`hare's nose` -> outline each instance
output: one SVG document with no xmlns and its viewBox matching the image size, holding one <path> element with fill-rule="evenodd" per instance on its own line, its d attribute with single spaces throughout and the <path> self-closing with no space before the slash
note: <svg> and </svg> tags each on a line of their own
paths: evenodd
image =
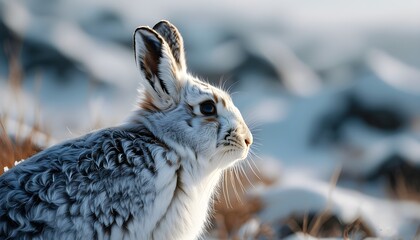
<svg viewBox="0 0 420 240">
<path fill-rule="evenodd" d="M 244 141 L 245 143 L 248 148 L 252 143 L 253 141 L 253 138 L 251 134 L 249 133 L 245 136 Z"/>
<path fill-rule="evenodd" d="M 245 141 L 244 139 L 246 146 L 250 146 L 252 144 L 252 140 L 249 139 L 251 138 L 245 138 Z"/>
</svg>

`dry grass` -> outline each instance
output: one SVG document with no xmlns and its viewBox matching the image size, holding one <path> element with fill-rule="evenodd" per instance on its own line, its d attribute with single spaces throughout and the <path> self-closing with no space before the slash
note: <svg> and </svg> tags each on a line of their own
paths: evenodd
<svg viewBox="0 0 420 240">
<path fill-rule="evenodd" d="M 375 237 L 373 231 L 364 223 L 362 219 L 358 218 L 349 223 L 343 223 L 338 217 L 327 211 L 319 213 L 312 213 L 301 215 L 297 214 L 293 214 L 279 224 L 283 226 L 280 231 L 280 238 L 284 238 L 294 233 L 299 232 L 318 238 L 333 238 L 356 239 L 363 239 L 369 237 Z"/>
<path fill-rule="evenodd" d="M 36 136 L 42 132 L 39 124 L 35 123 L 28 128 L 24 123 L 24 114 L 20 115 L 12 131 L 7 125 L 11 125 L 7 109 L 0 109 L 0 175 L 4 172 L 5 167 L 12 168 L 15 164 L 15 163 L 27 158 L 42 150 L 35 140 Z M 4 45 L 4 51 L 9 61 L 9 73 L 8 80 L 9 88 L 13 93 L 13 102 L 20 102 L 21 90 L 21 84 L 24 74 L 22 70 L 19 58 L 21 46 L 21 42 L 18 38 L 8 41 Z M 3 102 L 7 99 L 1 99 Z M 45 136 L 50 137 L 46 133 Z"/>
<path fill-rule="evenodd" d="M 35 127 L 33 130 L 28 136 L 21 137 L 23 136 L 15 136 L 13 137 L 9 136 L 6 130 L 6 126 L 3 119 L 0 119 L 0 150 L 1 148 L 0 155 L 0 174 L 4 173 L 4 167 L 12 168 L 15 164 L 15 162 L 18 162 L 31 156 L 42 150 L 41 147 L 37 146 L 33 140 L 34 135 L 37 131 Z"/>
<path fill-rule="evenodd" d="M 264 206 L 260 199 L 256 196 L 248 196 L 246 193 L 250 191 L 256 185 L 260 185 L 269 186 L 275 181 L 260 174 L 262 176 L 257 176 L 250 170 L 242 172 L 231 172 L 228 170 L 225 174 L 222 189 L 214 205 L 214 211 L 213 224 L 218 239 L 239 239 L 238 232 L 249 220 L 256 218 L 257 214 Z M 273 235 L 270 226 L 263 225 L 258 227 L 260 228 L 258 234 L 266 237 L 266 238 L 271 239 Z M 231 177 L 231 174 L 236 174 L 236 177 Z"/>
<path fill-rule="evenodd" d="M 405 165 L 401 166 L 394 171 L 388 178 L 389 191 L 392 197 L 399 199 L 408 200 L 413 201 L 420 202 L 420 175 L 419 168 L 415 166 L 410 164 Z"/>
</svg>

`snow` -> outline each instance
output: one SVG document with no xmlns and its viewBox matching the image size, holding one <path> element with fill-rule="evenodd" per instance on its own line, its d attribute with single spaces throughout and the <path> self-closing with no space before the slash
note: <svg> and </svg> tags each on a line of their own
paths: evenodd
<svg viewBox="0 0 420 240">
<path fill-rule="evenodd" d="M 276 186 L 261 193 L 267 207 L 261 212 L 259 216 L 262 222 L 274 222 L 276 220 L 285 218 L 293 213 L 307 213 L 311 211 L 322 211 L 329 210 L 336 214 L 345 222 L 350 222 L 361 216 L 375 231 L 379 238 L 389 237 L 401 237 L 404 239 L 410 239 L 415 235 L 416 227 L 420 220 L 420 207 L 417 203 L 409 202 L 400 202 L 392 200 L 387 200 L 375 198 L 361 194 L 360 192 L 332 186 L 328 183 L 306 177 L 302 174 L 290 174 L 287 178 L 283 177 L 281 187 Z"/>
<path fill-rule="evenodd" d="M 260 228 L 260 224 L 259 224 L 258 220 L 254 219 L 250 219 L 239 229 L 238 233 L 238 237 L 241 239 L 255 239 L 257 236 L 258 232 Z"/>
<path fill-rule="evenodd" d="M 15 166 L 23 162 L 25 160 L 23 159 L 19 161 L 15 161 L 14 163 L 14 167 Z M 8 166 L 4 167 L 4 172 L 8 171 L 10 169 L 7 167 Z"/>
</svg>

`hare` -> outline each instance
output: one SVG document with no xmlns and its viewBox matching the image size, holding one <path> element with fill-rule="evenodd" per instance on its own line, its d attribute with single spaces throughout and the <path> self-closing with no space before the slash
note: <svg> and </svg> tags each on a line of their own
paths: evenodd
<svg viewBox="0 0 420 240">
<path fill-rule="evenodd" d="M 239 111 L 234 105 L 228 93 L 199 80 L 187 73 L 182 37 L 176 27 L 167 21 L 161 21 L 152 28 L 142 26 L 136 29 L 134 35 L 135 60 L 141 75 L 140 97 L 137 108 L 123 125 L 102 129 L 51 147 L 31 157 L 0 176 L 0 239 L 196 239 L 202 234 L 209 210 L 212 196 L 224 170 L 247 157 L 253 138 Z"/>
</svg>

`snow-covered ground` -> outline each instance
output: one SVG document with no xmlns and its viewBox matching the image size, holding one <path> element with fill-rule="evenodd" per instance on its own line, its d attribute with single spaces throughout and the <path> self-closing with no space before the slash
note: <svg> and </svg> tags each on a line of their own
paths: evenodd
<svg viewBox="0 0 420 240">
<path fill-rule="evenodd" d="M 56 141 L 80 135 L 98 125 L 105 126 L 122 122 L 134 107 L 138 75 L 132 55 L 132 32 L 139 25 L 152 25 L 161 19 L 167 19 L 177 25 L 184 37 L 189 68 L 194 73 L 216 83 L 222 78 L 232 88 L 234 101 L 254 128 L 256 151 L 261 159 L 257 161 L 261 168 L 265 165 L 278 166 L 270 169 L 270 173 L 261 170 L 261 174 L 274 174 L 278 180 L 273 186 L 255 189 L 253 193 L 261 197 L 266 206 L 258 215 L 259 221 L 281 228 L 280 221 L 292 215 L 323 211 L 328 207 L 342 222 L 350 222 L 359 216 L 377 237 L 411 239 L 420 231 L 420 209 L 419 198 L 401 197 L 398 178 L 405 179 L 417 197 L 420 193 L 420 34 L 419 1 L 374 0 L 370 1 L 296 0 L 246 2 L 228 1 L 162 1 L 151 3 L 130 0 L 112 1 L 96 0 L 84 1 L 0 0 L 0 114 L 7 114 L 13 124 L 23 117 L 29 126 L 37 121 L 42 122 Z M 23 91 L 18 94 L 8 85 L 9 75 L 21 74 Z M 339 169 L 341 174 L 334 188 L 329 181 Z M 10 64 L 17 53 L 19 63 L 16 69 Z M 400 171 L 404 177 L 397 176 L 396 171 Z M 289 239 L 302 239 L 297 235 Z"/>
</svg>

